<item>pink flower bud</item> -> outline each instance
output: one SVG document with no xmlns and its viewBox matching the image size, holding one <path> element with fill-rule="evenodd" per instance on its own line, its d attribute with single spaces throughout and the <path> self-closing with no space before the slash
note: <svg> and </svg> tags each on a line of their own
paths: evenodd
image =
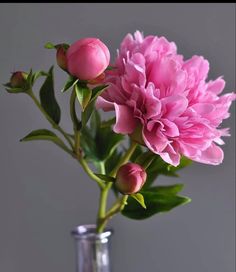
<svg viewBox="0 0 236 272">
<path fill-rule="evenodd" d="M 70 46 L 67 52 L 67 61 L 68 69 L 69 73 L 75 76 L 81 80 L 90 80 L 94 79 L 104 72 L 109 64 L 110 58 L 110 53 L 106 45 L 96 38 L 85 38 L 77 41 Z"/>
<path fill-rule="evenodd" d="M 141 189 L 145 182 L 147 177 L 147 175 L 145 171 L 139 164 L 131 163 L 126 163 L 120 167 L 117 173 L 115 184 L 116 187 L 121 193 L 126 194 L 132 194 L 137 192 Z"/>
<path fill-rule="evenodd" d="M 20 71 L 16 71 L 18 72 L 14 72 L 11 77 L 10 80 L 11 87 L 15 88 L 19 88 L 24 86 L 26 82 L 26 79 L 28 75 L 27 73 Z"/>
<path fill-rule="evenodd" d="M 67 62 L 66 51 L 67 51 L 65 47 L 63 45 L 62 43 L 62 45 L 58 45 L 57 48 L 56 58 L 58 66 L 62 69 L 66 71 L 67 69 Z"/>
</svg>

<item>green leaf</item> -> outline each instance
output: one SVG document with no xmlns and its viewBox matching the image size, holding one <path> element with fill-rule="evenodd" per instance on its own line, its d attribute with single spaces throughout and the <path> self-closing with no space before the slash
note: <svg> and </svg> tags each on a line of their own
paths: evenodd
<svg viewBox="0 0 236 272">
<path fill-rule="evenodd" d="M 92 137 L 90 129 L 89 129 L 85 126 L 86 127 L 82 127 L 81 133 L 80 142 L 82 149 L 85 154 L 86 159 L 92 161 L 99 161 L 97 154 L 96 143 L 94 140 L 94 138 Z"/>
<path fill-rule="evenodd" d="M 84 127 L 86 125 L 90 118 L 92 114 L 95 109 L 95 100 L 91 102 L 90 102 L 85 109 L 83 113 L 82 111 L 82 126 Z"/>
<path fill-rule="evenodd" d="M 146 206 L 146 210 L 142 210 L 144 209 L 137 203 L 137 201 L 131 198 L 128 199 L 128 203 L 122 212 L 123 215 L 129 218 L 134 219 L 140 220 L 148 218 L 156 214 L 161 213 L 168 212 L 175 208 L 175 207 L 189 203 L 191 201 L 188 197 L 177 195 L 178 192 L 183 188 L 183 184 L 175 184 L 177 185 L 165 186 L 159 186 L 151 188 L 147 190 L 141 190 L 140 194 L 141 193 L 144 197 Z"/>
<path fill-rule="evenodd" d="M 92 90 L 87 87 L 82 86 L 78 84 L 76 84 L 75 87 L 76 95 L 79 102 L 82 108 L 82 111 L 84 111 L 88 104 L 92 95 Z"/>
<path fill-rule="evenodd" d="M 55 49 L 56 48 L 55 45 L 50 42 L 48 42 L 43 46 L 47 49 Z"/>
<path fill-rule="evenodd" d="M 143 154 L 143 150 L 141 145 L 138 145 L 132 155 L 130 159 L 131 162 L 136 162 L 137 158 L 142 154 Z"/>
<path fill-rule="evenodd" d="M 58 136 L 54 133 L 46 129 L 38 129 L 33 131 L 20 140 L 21 141 L 23 142 L 37 140 L 48 140 L 60 145 L 62 143 L 63 145 L 63 143 Z"/>
<path fill-rule="evenodd" d="M 117 149 L 115 149 L 111 156 L 110 155 L 109 159 L 106 160 L 105 165 L 106 173 L 110 173 L 115 167 L 118 161 L 120 161 L 120 160 L 122 156 L 122 152 L 118 152 Z"/>
<path fill-rule="evenodd" d="M 97 131 L 95 139 L 95 141 L 97 145 L 97 153 L 98 159 L 103 161 L 110 157 L 114 151 L 117 147 L 120 142 L 124 139 L 124 136 L 123 135 L 114 133 L 110 127 L 105 127 L 107 128 L 101 128 Z"/>
<path fill-rule="evenodd" d="M 57 124 L 60 122 L 60 117 L 61 113 L 60 112 L 60 108 L 56 100 L 54 93 L 54 89 L 53 72 L 53 66 L 52 66 L 49 71 L 45 81 L 42 86 L 40 90 L 40 98 L 41 104 L 44 109 L 54 122 Z"/>
<path fill-rule="evenodd" d="M 90 131 L 93 138 L 95 137 L 97 132 L 99 129 L 101 125 L 101 118 L 99 113 L 98 110 L 94 109 L 94 111 L 92 113 L 90 121 Z"/>
<path fill-rule="evenodd" d="M 176 184 L 172 185 L 168 185 L 166 186 L 162 185 L 156 186 L 146 189 L 145 188 L 145 192 L 157 192 L 158 194 L 162 194 L 175 195 L 181 191 L 183 190 L 184 186 L 184 184 Z"/>
<path fill-rule="evenodd" d="M 134 194 L 129 195 L 136 200 L 144 209 L 146 209 L 146 205 L 145 204 L 143 195 L 141 193 L 138 193 Z"/>
<path fill-rule="evenodd" d="M 157 155 L 150 151 L 145 151 L 147 152 L 143 152 L 136 158 L 135 162 L 140 165 L 145 169 L 149 167 L 152 162 L 157 156 Z"/>
<path fill-rule="evenodd" d="M 47 73 L 43 71 L 38 71 L 32 74 L 31 85 L 32 86 L 39 77 L 44 76 L 48 76 L 48 73 Z"/>
<path fill-rule="evenodd" d="M 193 162 L 189 159 L 184 157 L 181 158 L 179 166 L 175 167 L 167 163 L 158 155 L 156 155 L 154 154 L 155 157 L 149 166 L 146 170 L 147 174 L 147 179 L 143 187 L 145 189 L 151 186 L 155 180 L 159 175 L 163 175 L 173 177 L 178 177 L 180 176 L 176 172 L 183 168 L 186 167 L 192 163 Z"/>
<path fill-rule="evenodd" d="M 55 45 L 50 42 L 47 42 L 44 46 L 46 49 L 56 49 L 60 47 L 63 47 L 66 51 L 70 46 L 71 45 L 64 43 L 57 44 Z"/>
<path fill-rule="evenodd" d="M 96 173 L 94 174 L 102 180 L 106 182 L 115 182 L 116 179 L 113 177 L 107 175 L 99 174 Z"/>
<path fill-rule="evenodd" d="M 79 80 L 75 77 L 70 75 L 63 88 L 61 91 L 61 92 L 65 92 L 76 85 Z"/>
<path fill-rule="evenodd" d="M 92 89 L 92 92 L 91 101 L 95 100 L 100 94 L 101 96 L 101 93 L 109 86 L 107 85 L 100 85 L 102 86 L 98 86 Z"/>
</svg>

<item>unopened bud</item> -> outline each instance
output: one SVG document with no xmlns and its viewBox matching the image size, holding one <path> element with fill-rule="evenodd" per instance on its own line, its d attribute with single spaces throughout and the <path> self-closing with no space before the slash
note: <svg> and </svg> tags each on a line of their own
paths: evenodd
<svg viewBox="0 0 236 272">
<path fill-rule="evenodd" d="M 67 69 L 67 64 L 66 51 L 67 51 L 66 47 L 62 44 L 61 45 L 57 45 L 56 47 L 57 51 L 56 56 L 57 63 L 60 68 L 66 71 Z"/>
<path fill-rule="evenodd" d="M 116 187 L 121 193 L 126 194 L 131 194 L 136 193 L 141 190 L 141 189 L 145 182 L 147 177 L 146 171 L 138 164 L 134 163 L 126 163 L 120 167 L 117 173 L 115 184 Z"/>
<path fill-rule="evenodd" d="M 28 74 L 24 72 L 20 71 L 16 71 L 18 72 L 14 72 L 11 77 L 10 80 L 11 87 L 16 88 L 20 88 L 25 86 L 23 85 L 25 85 Z"/>
</svg>

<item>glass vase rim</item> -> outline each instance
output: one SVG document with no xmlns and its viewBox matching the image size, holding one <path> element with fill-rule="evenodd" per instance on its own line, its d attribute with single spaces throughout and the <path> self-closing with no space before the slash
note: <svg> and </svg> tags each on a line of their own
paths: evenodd
<svg viewBox="0 0 236 272">
<path fill-rule="evenodd" d="M 78 239 L 101 240 L 105 239 L 111 236 L 114 232 L 112 228 L 105 228 L 105 230 L 101 233 L 97 233 L 96 230 L 96 225 L 94 224 L 81 224 L 83 225 L 79 225 L 72 229 L 71 234 L 74 238 Z"/>
</svg>

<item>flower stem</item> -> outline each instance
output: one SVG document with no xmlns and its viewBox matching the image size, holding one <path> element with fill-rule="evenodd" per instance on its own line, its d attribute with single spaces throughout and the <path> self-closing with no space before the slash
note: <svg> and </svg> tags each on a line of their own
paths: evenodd
<svg viewBox="0 0 236 272">
<path fill-rule="evenodd" d="M 115 214 L 121 211 L 124 207 L 128 198 L 128 195 L 123 196 L 121 199 L 116 202 L 110 210 L 106 214 L 106 205 L 107 201 L 108 193 L 113 184 L 114 183 L 110 182 L 105 186 L 106 187 L 101 189 L 100 199 L 100 203 L 97 221 L 97 232 L 100 233 L 103 231 L 109 219 Z M 110 174 L 110 176 L 115 177 L 118 170 L 120 166 L 127 162 L 130 158 L 135 150 L 137 146 L 137 143 L 133 142 L 132 141 L 130 146 L 124 155 Z"/>
<path fill-rule="evenodd" d="M 105 188 L 105 185 L 101 179 L 95 175 L 91 169 L 89 167 L 85 159 L 81 157 L 79 157 L 77 158 L 84 170 L 88 175 L 90 177 L 95 181 L 96 181 L 100 188 L 103 189 Z"/>
<path fill-rule="evenodd" d="M 128 150 L 127 150 L 125 154 L 121 159 L 116 166 L 112 171 L 110 174 L 110 176 L 115 177 L 117 172 L 121 165 L 122 165 L 129 161 L 129 160 L 136 148 L 138 144 L 137 143 L 132 141 L 130 146 Z"/>
<path fill-rule="evenodd" d="M 41 112 L 49 122 L 52 126 L 52 127 L 60 132 L 64 137 L 72 149 L 73 149 L 73 144 L 70 138 L 64 130 L 57 124 L 56 124 L 53 120 L 47 113 L 41 105 L 37 98 L 35 96 L 32 90 L 30 90 L 29 92 L 28 90 L 28 94 L 32 99 Z"/>
</svg>

